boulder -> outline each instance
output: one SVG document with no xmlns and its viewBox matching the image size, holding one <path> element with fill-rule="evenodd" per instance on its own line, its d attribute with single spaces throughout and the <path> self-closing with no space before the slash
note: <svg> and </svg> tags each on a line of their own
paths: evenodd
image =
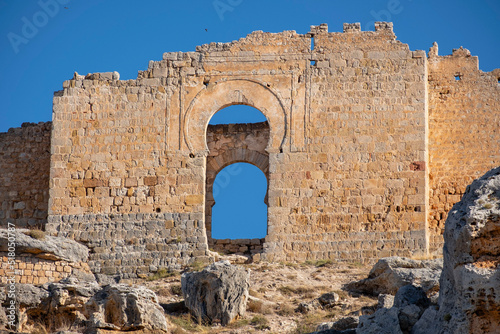
<svg viewBox="0 0 500 334">
<path fill-rule="evenodd" d="M 24 229 L 17 229 L 13 232 L 9 232 L 10 234 L 14 233 L 16 242 L 16 252 L 21 253 L 29 253 L 34 254 L 38 257 L 54 261 L 64 260 L 70 262 L 84 262 L 88 261 L 89 251 L 87 247 L 73 240 L 62 237 L 56 237 L 44 234 L 44 232 L 37 232 L 40 234 L 39 239 L 29 236 L 30 230 Z M 0 229 L 0 251 L 6 252 L 8 248 L 8 234 L 6 229 Z"/>
<path fill-rule="evenodd" d="M 322 295 L 318 298 L 318 300 L 321 306 L 325 308 L 329 308 L 335 306 L 339 304 L 340 298 L 338 294 L 334 292 L 329 292 L 331 293 L 326 293 Z"/>
<path fill-rule="evenodd" d="M 184 273 L 181 278 L 181 284 L 186 306 L 198 322 L 209 323 L 219 322 L 223 325 L 227 325 L 237 317 L 245 314 L 248 298 L 249 280 L 250 272 L 239 266 L 232 265 L 227 261 L 221 261 L 213 264 L 198 272 Z"/>
<path fill-rule="evenodd" d="M 371 270 L 367 278 L 356 282 L 349 283 L 346 287 L 349 290 L 373 295 L 384 294 L 389 294 L 393 295 L 403 286 L 410 284 L 421 287 L 429 296 L 439 290 L 439 278 L 442 268 L 442 259 L 426 260 L 416 260 L 399 257 L 390 257 L 380 259 Z"/>
<path fill-rule="evenodd" d="M 158 303 L 158 299 L 154 292 L 142 286 L 131 287 L 124 284 L 115 284 L 113 285 L 107 285 L 90 298 L 86 304 L 83 313 L 90 321 L 89 327 L 93 328 L 110 329 L 125 331 L 138 330 L 144 329 L 147 330 L 160 330 L 167 331 L 167 325 L 163 310 Z"/>
<path fill-rule="evenodd" d="M 54 332 L 68 327 L 88 330 L 108 329 L 126 331 L 134 330 L 157 331 L 167 331 L 167 323 L 162 309 L 154 292 L 140 286 L 136 287 L 120 284 L 113 284 L 102 287 L 95 281 L 80 281 L 74 277 L 69 277 L 57 283 L 48 283 L 41 286 L 35 286 L 27 284 L 17 284 L 17 289 L 19 308 L 19 331 L 29 331 L 35 323 L 39 323 L 49 331 Z"/>
<path fill-rule="evenodd" d="M 434 322 L 434 328 L 439 328 L 441 333 L 500 333 L 500 166 L 488 172 L 468 186 L 460 202 L 456 203 L 449 213 L 445 224 L 443 253 L 444 259 L 444 266 L 440 281 L 441 288 L 439 300 L 439 311 L 435 313 Z M 426 325 L 419 322 L 416 330 L 421 331 L 420 326 Z"/>
<path fill-rule="evenodd" d="M 368 316 L 364 315 L 359 318 L 359 323 L 358 327 L 356 331 L 357 334 L 403 334 L 400 327 L 398 313 L 399 315 L 399 309 L 394 307 L 389 309 L 385 308 L 378 309 L 374 314 Z"/>
<path fill-rule="evenodd" d="M 398 290 L 394 298 L 394 307 L 402 308 L 409 305 L 415 305 L 424 310 L 430 305 L 430 302 L 422 288 L 411 285 L 406 285 Z"/>
</svg>

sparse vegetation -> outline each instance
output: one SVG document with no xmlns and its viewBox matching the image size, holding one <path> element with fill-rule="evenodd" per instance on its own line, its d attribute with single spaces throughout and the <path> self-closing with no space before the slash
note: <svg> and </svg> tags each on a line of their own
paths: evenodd
<svg viewBox="0 0 500 334">
<path fill-rule="evenodd" d="M 206 265 L 204 262 L 197 260 L 195 261 L 189 265 L 189 269 L 192 271 L 200 271 L 204 269 Z"/>
<path fill-rule="evenodd" d="M 250 324 L 256 328 L 258 330 L 263 330 L 270 329 L 269 324 L 269 322 L 267 318 L 261 315 L 256 315 L 251 319 Z"/>
<path fill-rule="evenodd" d="M 484 209 L 489 209 L 493 208 L 493 204 L 491 203 L 485 203 L 483 206 Z"/>
<path fill-rule="evenodd" d="M 288 317 L 294 315 L 295 311 L 295 307 L 289 304 L 283 304 L 279 305 L 279 308 L 276 313 L 281 316 L 286 317 Z"/>
<path fill-rule="evenodd" d="M 174 284 L 176 285 L 172 285 L 171 284 L 170 289 L 172 293 L 173 294 L 178 296 L 182 296 L 182 289 L 181 284 Z"/>
<path fill-rule="evenodd" d="M 206 331 L 206 330 L 205 326 L 200 325 L 194 322 L 191 315 L 186 313 L 182 315 L 174 317 L 170 317 L 171 322 L 178 327 L 179 327 L 189 332 L 202 332 Z"/>
<path fill-rule="evenodd" d="M 40 240 L 44 240 L 46 235 L 45 236 L 45 232 L 41 230 L 33 229 L 34 230 L 30 230 L 27 232 L 25 234 L 35 239 Z"/>
<path fill-rule="evenodd" d="M 257 298 L 262 298 L 262 297 L 261 293 L 258 292 L 252 289 L 249 289 L 249 295 Z"/>
<path fill-rule="evenodd" d="M 234 321 L 228 325 L 229 328 L 236 329 L 241 328 L 250 324 L 250 321 L 247 319 L 241 319 Z"/>
<path fill-rule="evenodd" d="M 152 275 L 147 278 L 148 281 L 153 281 L 165 278 L 179 275 L 179 273 L 174 271 L 171 271 L 166 268 L 160 268 L 156 273 Z"/>
<path fill-rule="evenodd" d="M 310 287 L 300 286 L 295 288 L 287 285 L 286 286 L 282 286 L 277 289 L 285 296 L 290 296 L 294 294 L 300 295 L 304 295 L 312 292 L 316 290 L 315 289 Z"/>
<path fill-rule="evenodd" d="M 314 261 L 309 260 L 305 262 L 305 265 L 318 267 L 322 267 L 327 266 L 333 264 L 333 261 L 329 259 L 324 259 L 320 260 L 316 260 Z"/>
<path fill-rule="evenodd" d="M 337 320 L 354 312 L 360 313 L 373 305 L 378 301 L 374 298 L 360 295 L 352 296 L 346 291 L 340 290 L 344 280 L 349 280 L 358 275 L 366 275 L 369 268 L 364 266 L 355 266 L 340 262 L 337 266 L 325 265 L 321 262 L 312 262 L 307 265 L 303 263 L 296 267 L 287 265 L 273 263 L 255 263 L 247 265 L 252 271 L 251 289 L 248 294 L 253 297 L 247 302 L 247 315 L 234 321 L 226 327 L 221 327 L 220 324 L 209 325 L 205 323 L 199 324 L 189 313 L 170 314 L 171 330 L 173 334 L 190 333 L 197 333 L 210 334 L 235 332 L 236 333 L 292 333 L 299 334 L 313 332 L 319 323 Z M 161 303 L 182 302 L 181 287 L 178 277 L 172 277 L 165 280 L 154 281 L 147 284 L 156 291 Z M 340 297 L 344 305 L 326 310 L 320 309 L 307 314 L 297 313 L 297 308 L 300 302 L 309 302 L 323 293 L 335 291 Z M 205 263 L 198 262 L 191 265 L 189 269 L 201 270 Z M 340 271 L 347 273 L 338 276 Z"/>
<path fill-rule="evenodd" d="M 247 304 L 247 310 L 253 313 L 268 314 L 272 314 L 273 312 L 272 307 L 262 301 L 258 300 L 250 300 Z"/>
</svg>

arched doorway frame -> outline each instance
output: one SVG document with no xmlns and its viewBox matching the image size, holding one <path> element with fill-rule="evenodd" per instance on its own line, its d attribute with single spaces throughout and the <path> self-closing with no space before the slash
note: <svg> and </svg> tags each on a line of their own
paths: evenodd
<svg viewBox="0 0 500 334">
<path fill-rule="evenodd" d="M 266 149 L 267 153 L 281 153 L 287 133 L 287 123 L 285 107 L 283 101 L 278 92 L 273 91 L 269 84 L 255 80 L 245 79 L 223 79 L 209 84 L 196 95 L 190 103 L 186 111 L 184 118 L 184 126 L 183 130 L 185 142 L 191 154 L 198 156 L 206 156 L 208 153 L 208 148 L 206 144 L 206 134 L 209 121 L 216 112 L 231 105 L 242 104 L 256 108 L 266 117 L 270 127 L 270 136 L 268 145 Z"/>
</svg>

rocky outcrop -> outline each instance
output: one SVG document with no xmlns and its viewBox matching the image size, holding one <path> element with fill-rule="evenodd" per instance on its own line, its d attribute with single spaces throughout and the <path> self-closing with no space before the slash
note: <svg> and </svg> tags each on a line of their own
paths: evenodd
<svg viewBox="0 0 500 334">
<path fill-rule="evenodd" d="M 249 281 L 250 272 L 241 267 L 232 265 L 227 261 L 221 261 L 211 265 L 199 272 L 186 273 L 182 275 L 181 282 L 186 307 L 190 310 L 195 318 L 198 322 L 209 323 L 219 322 L 223 325 L 227 325 L 237 317 L 245 314 L 248 297 Z"/>
<path fill-rule="evenodd" d="M 50 332 L 54 332 L 70 328 L 88 332 L 101 329 L 125 331 L 136 330 L 159 331 L 167 331 L 167 323 L 162 309 L 154 292 L 141 286 L 130 286 L 122 284 L 115 284 L 100 286 L 96 281 L 82 282 L 73 277 L 62 280 L 58 283 L 48 283 L 41 286 L 35 286 L 27 284 L 17 284 L 17 288 L 19 311 L 19 331 L 29 331 L 35 323 L 41 325 Z"/>
<path fill-rule="evenodd" d="M 138 330 L 143 329 L 150 330 L 154 330 L 158 329 L 167 331 L 167 323 L 163 311 L 154 292 L 142 286 L 133 287 L 123 284 L 107 285 L 93 296 L 90 299 L 85 305 L 84 314 L 89 320 L 87 327 L 110 329 L 125 331 Z"/>
<path fill-rule="evenodd" d="M 374 314 L 361 316 L 357 330 L 357 334 L 385 333 L 388 334 L 402 334 L 411 333 L 411 329 L 420 318 L 424 312 L 429 307 L 430 302 L 422 288 L 411 285 L 407 285 L 398 290 L 394 299 L 394 303 L 392 307 L 388 308 L 383 307 L 378 309 Z"/>
<path fill-rule="evenodd" d="M 435 293 L 439 290 L 439 278 L 443 266 L 442 259 L 426 260 L 416 260 L 399 257 L 390 257 L 380 259 L 374 266 L 366 279 L 350 283 L 345 287 L 349 290 L 373 295 L 384 294 L 390 294 L 394 295 L 403 286 L 410 284 L 421 287 L 429 296 Z"/>
<path fill-rule="evenodd" d="M 357 334 L 370 333 L 379 333 L 396 334 L 403 333 L 420 334 L 435 333 L 444 334 L 499 333 L 500 329 L 500 167 L 492 170 L 469 185 L 460 202 L 456 203 L 449 213 L 445 226 L 443 256 L 443 268 L 440 279 L 439 306 L 431 305 L 424 291 L 414 286 L 405 286 L 398 291 L 394 299 L 394 306 L 388 309 L 383 307 L 370 316 L 361 316 Z M 373 279 L 382 275 L 375 275 Z"/>
<path fill-rule="evenodd" d="M 87 247 L 75 241 L 70 239 L 46 235 L 41 231 L 36 231 L 40 234 L 36 238 L 29 235 L 35 232 L 25 229 L 18 229 L 14 232 L 9 232 L 10 234 L 14 234 L 16 242 L 16 252 L 21 253 L 30 253 L 40 258 L 54 261 L 61 260 L 72 262 L 84 262 L 88 261 L 89 251 Z M 0 229 L 0 252 L 6 252 L 8 248 L 8 234 L 6 229 Z"/>
<path fill-rule="evenodd" d="M 444 235 L 445 243 L 443 250 L 444 266 L 440 280 L 441 288 L 439 300 L 439 310 L 428 310 L 425 315 L 425 320 L 418 322 L 415 326 L 415 333 L 424 333 L 429 323 L 433 323 L 433 328 L 439 328 L 439 333 L 500 333 L 500 167 L 492 170 L 469 185 L 461 201 L 454 205 L 449 214 L 446 222 Z"/>
</svg>

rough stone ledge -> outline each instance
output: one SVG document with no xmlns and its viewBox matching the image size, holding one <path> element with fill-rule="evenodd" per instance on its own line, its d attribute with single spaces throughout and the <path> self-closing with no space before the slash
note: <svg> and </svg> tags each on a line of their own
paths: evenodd
<svg viewBox="0 0 500 334">
<path fill-rule="evenodd" d="M 26 234 L 31 231 L 27 229 L 17 229 L 11 233 L 5 229 L 0 229 L 0 251 L 7 252 L 9 243 L 9 237 L 15 236 L 16 253 L 29 253 L 38 255 L 45 259 L 49 259 L 54 261 L 61 260 L 72 262 L 85 262 L 88 260 L 89 254 L 88 248 L 73 240 L 61 237 L 56 237 L 48 235 L 44 235 L 41 239 L 36 239 Z"/>
</svg>

